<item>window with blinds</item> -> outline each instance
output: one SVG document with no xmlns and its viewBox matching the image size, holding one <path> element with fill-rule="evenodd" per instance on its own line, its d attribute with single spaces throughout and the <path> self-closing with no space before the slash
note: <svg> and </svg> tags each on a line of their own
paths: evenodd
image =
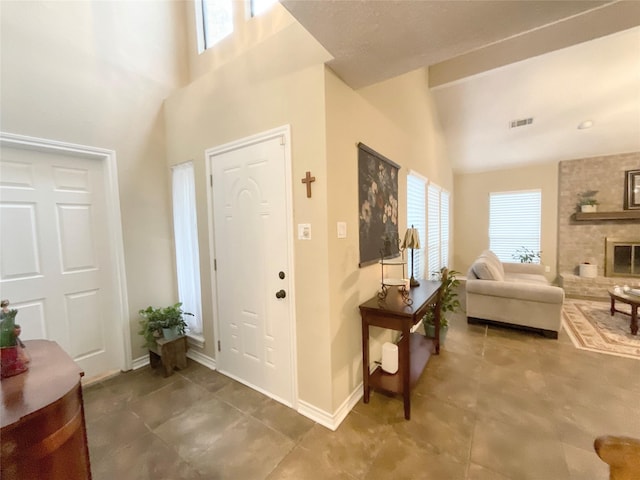
<svg viewBox="0 0 640 480">
<path fill-rule="evenodd" d="M 419 234 L 421 247 L 420 249 L 415 249 L 413 255 L 413 270 L 411 263 L 411 252 L 407 253 L 408 270 L 409 274 L 413 271 L 415 278 L 418 280 L 425 278 L 425 247 L 427 242 L 426 233 L 426 200 L 425 196 L 426 188 L 426 181 L 420 176 L 409 174 L 407 177 L 407 227 L 412 226 L 417 229 Z"/>
<path fill-rule="evenodd" d="M 448 266 L 449 228 L 449 193 L 435 184 L 429 184 L 427 193 L 428 217 L 428 237 L 427 260 L 429 276 L 440 271 L 442 267 Z"/>
<path fill-rule="evenodd" d="M 500 192 L 490 193 L 490 205 L 489 232 L 490 248 L 498 257 L 501 261 L 514 262 L 514 255 L 518 249 L 526 248 L 534 252 L 540 252 L 541 210 L 541 190 L 528 190 L 526 191 Z M 535 259 L 534 263 L 539 263 L 540 259 Z"/>
</svg>

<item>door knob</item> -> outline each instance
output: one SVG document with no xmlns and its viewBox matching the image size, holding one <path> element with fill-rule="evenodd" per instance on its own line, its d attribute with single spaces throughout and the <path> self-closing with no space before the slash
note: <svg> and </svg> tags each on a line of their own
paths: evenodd
<svg viewBox="0 0 640 480">
<path fill-rule="evenodd" d="M 277 297 L 275 298 L 281 299 L 286 297 L 286 293 L 285 290 L 281 289 L 280 291 L 276 292 L 275 296 Z"/>
</svg>

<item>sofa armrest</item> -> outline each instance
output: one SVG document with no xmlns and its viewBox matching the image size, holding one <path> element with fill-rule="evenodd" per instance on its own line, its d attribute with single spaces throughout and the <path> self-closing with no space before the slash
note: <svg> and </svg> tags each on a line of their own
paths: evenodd
<svg viewBox="0 0 640 480">
<path fill-rule="evenodd" d="M 516 273 L 535 274 L 544 276 L 544 267 L 542 264 L 528 263 L 516 263 L 504 262 L 502 263 L 505 273 Z"/>
<path fill-rule="evenodd" d="M 472 294 L 523 300 L 535 302 L 554 304 L 562 304 L 564 300 L 564 290 L 559 287 L 548 285 L 528 283 L 520 283 L 505 281 L 498 281 L 467 279 L 466 286 L 467 294 Z"/>
</svg>

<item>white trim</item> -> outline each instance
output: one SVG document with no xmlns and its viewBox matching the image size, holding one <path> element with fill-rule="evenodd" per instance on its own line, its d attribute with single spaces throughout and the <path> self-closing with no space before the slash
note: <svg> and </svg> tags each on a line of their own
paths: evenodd
<svg viewBox="0 0 640 480">
<path fill-rule="evenodd" d="M 110 324 L 110 328 L 114 330 L 114 334 L 122 338 L 122 343 L 118 343 L 116 355 L 120 360 L 120 369 L 124 371 L 130 370 L 132 364 L 131 357 L 132 353 L 125 263 L 124 248 L 120 210 L 116 155 L 115 151 L 101 148 L 63 142 L 15 134 L 0 131 L 0 144 L 18 148 L 29 149 L 44 152 L 55 151 L 104 162 L 107 220 L 109 235 L 109 240 L 114 258 L 114 266 L 115 283 L 114 288 L 116 308 L 120 317 Z"/>
<path fill-rule="evenodd" d="M 200 364 L 201 364 L 213 370 L 216 370 L 216 364 L 215 359 L 195 350 L 188 349 L 186 355 L 189 358 Z M 150 364 L 148 354 L 137 358 L 132 361 L 132 369 L 135 370 L 142 368 Z"/>
<path fill-rule="evenodd" d="M 186 353 L 187 357 L 202 365 L 206 366 L 212 370 L 216 370 L 216 363 L 215 359 L 196 350 L 188 349 Z"/>
<path fill-rule="evenodd" d="M 331 414 L 308 403 L 302 400 L 298 399 L 298 413 L 333 431 L 335 431 L 353 408 L 360 400 L 363 395 L 363 385 L 361 382 L 345 400 L 335 412 Z"/>
<path fill-rule="evenodd" d="M 406 176 L 408 177 L 409 175 L 417 177 L 423 181 L 424 181 L 425 185 L 429 183 L 429 179 L 427 177 L 413 169 L 408 169 L 407 172 Z"/>
<path fill-rule="evenodd" d="M 132 370 L 136 370 L 142 368 L 150 364 L 149 358 L 149 354 L 141 356 L 134 359 L 133 359 L 131 367 Z"/>
<path fill-rule="evenodd" d="M 188 335 L 187 333 L 187 339 L 188 343 L 190 346 L 194 346 L 198 348 L 204 348 L 205 344 L 205 339 L 202 335 L 189 333 Z"/>
<path fill-rule="evenodd" d="M 297 347 L 296 326 L 294 249 L 293 242 L 294 234 L 292 172 L 291 141 L 291 126 L 287 124 L 273 129 L 207 149 L 205 153 L 207 192 L 208 224 L 209 229 L 210 267 L 212 274 L 211 280 L 214 318 L 214 332 L 216 340 L 220 338 L 219 318 L 216 283 L 217 279 L 214 268 L 215 253 L 214 230 L 213 187 L 209 179 L 212 178 L 212 157 L 281 136 L 284 137 L 285 175 L 285 193 L 287 233 L 288 245 L 287 243 L 288 259 L 289 291 L 287 296 L 289 300 L 290 335 L 291 387 L 291 398 L 283 403 L 296 409 L 298 393 L 297 372 Z"/>
</svg>

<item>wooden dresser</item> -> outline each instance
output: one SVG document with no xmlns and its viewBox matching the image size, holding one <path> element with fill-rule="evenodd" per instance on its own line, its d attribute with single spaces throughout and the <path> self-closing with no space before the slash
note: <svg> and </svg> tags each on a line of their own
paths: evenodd
<svg viewBox="0 0 640 480">
<path fill-rule="evenodd" d="M 28 372 L 3 379 L 1 383 L 1 396 L 2 404 L 0 437 L 1 449 L 0 477 L 4 480 L 82 480 L 91 478 L 91 474 L 80 379 L 83 373 L 77 365 L 55 342 L 44 340 L 25 341 L 31 361 Z"/>
</svg>

